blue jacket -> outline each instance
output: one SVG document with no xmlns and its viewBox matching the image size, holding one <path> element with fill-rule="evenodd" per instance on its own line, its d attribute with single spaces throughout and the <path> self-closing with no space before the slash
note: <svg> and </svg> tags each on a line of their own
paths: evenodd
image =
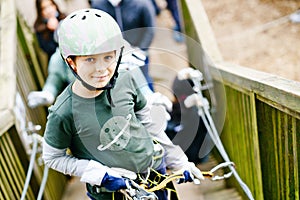
<svg viewBox="0 0 300 200">
<path fill-rule="evenodd" d="M 155 16 L 155 10 L 150 0 L 122 0 L 119 5 L 115 7 L 107 0 L 93 0 L 90 7 L 102 10 L 110 14 L 118 23 L 122 31 L 123 31 L 124 37 L 132 46 L 138 47 L 144 50 L 148 49 L 152 41 L 154 36 Z M 121 20 L 118 20 L 117 16 L 119 11 L 121 12 Z"/>
</svg>

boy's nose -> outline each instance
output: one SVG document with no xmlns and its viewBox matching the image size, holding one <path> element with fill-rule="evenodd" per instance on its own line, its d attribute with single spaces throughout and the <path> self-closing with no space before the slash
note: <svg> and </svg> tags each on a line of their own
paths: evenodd
<svg viewBox="0 0 300 200">
<path fill-rule="evenodd" d="M 108 64 L 105 64 L 101 62 L 99 62 L 98 64 L 97 62 L 96 69 L 98 71 L 102 71 L 106 70 L 109 66 Z"/>
<path fill-rule="evenodd" d="M 101 71 L 105 70 L 111 66 L 114 62 L 109 62 L 99 61 L 96 65 L 96 69 L 97 71 Z"/>
</svg>

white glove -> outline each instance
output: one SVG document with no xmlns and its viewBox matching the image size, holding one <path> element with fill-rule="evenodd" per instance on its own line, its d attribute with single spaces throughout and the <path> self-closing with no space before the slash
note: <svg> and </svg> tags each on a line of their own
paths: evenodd
<svg viewBox="0 0 300 200">
<path fill-rule="evenodd" d="M 148 96 L 150 97 L 149 101 L 151 105 L 163 105 L 167 110 L 171 112 L 172 110 L 172 105 L 173 105 L 171 101 L 170 102 L 169 98 L 162 94 L 158 92 L 156 92 L 151 95 Z"/>
<path fill-rule="evenodd" d="M 125 55 L 123 55 L 120 65 L 120 69 L 132 70 L 133 69 L 137 67 L 139 67 L 145 65 L 145 60 L 146 58 L 142 53 L 135 51 L 133 53 Z"/>
<path fill-rule="evenodd" d="M 109 167 L 105 166 L 100 163 L 96 161 L 90 160 L 81 177 L 80 181 L 83 182 L 89 183 L 93 185 L 101 185 L 102 180 L 106 173 L 109 173 L 109 175 L 120 178 L 122 177 L 117 173 L 111 170 L 110 169 Z"/>
<path fill-rule="evenodd" d="M 165 131 L 166 130 L 168 121 L 172 118 L 171 117 L 167 110 L 171 110 L 172 108 L 172 102 L 165 96 L 159 93 L 150 93 L 152 94 L 145 95 L 145 96 L 147 100 L 147 104 L 148 104 L 150 109 L 151 109 L 150 113 L 154 124 L 153 126 L 157 132 Z"/>
<path fill-rule="evenodd" d="M 81 177 L 80 181 L 83 182 L 89 183 L 93 185 L 103 185 L 104 187 L 111 187 L 111 189 L 107 188 L 108 189 L 114 191 L 115 189 L 113 185 L 115 185 L 115 187 L 120 187 L 115 184 L 118 184 L 123 185 L 122 176 L 133 179 L 136 179 L 137 177 L 135 173 L 131 171 L 125 169 L 119 168 L 111 168 L 93 160 L 90 160 L 83 173 Z M 107 185 L 105 186 L 105 184 L 109 184 Z"/>
<path fill-rule="evenodd" d="M 195 178 L 198 179 L 197 185 L 198 184 L 200 184 L 200 180 L 204 180 L 204 177 L 202 173 L 199 168 L 196 167 L 194 163 L 190 162 L 188 162 L 183 168 L 175 172 L 179 172 L 184 174 L 185 178 L 181 180 L 179 180 L 179 183 L 185 182 L 189 182 L 194 181 L 196 184 L 195 179 Z"/>
<path fill-rule="evenodd" d="M 47 106 L 53 104 L 55 98 L 53 94 L 47 91 L 33 91 L 31 92 L 30 92 L 27 98 L 28 98 L 28 106 L 32 108 L 34 108 L 38 106 Z"/>
<path fill-rule="evenodd" d="M 132 53 L 133 56 L 140 60 L 145 61 L 147 57 L 145 56 L 149 54 L 147 52 L 142 50 L 138 48 L 135 48 L 135 49 Z"/>
</svg>

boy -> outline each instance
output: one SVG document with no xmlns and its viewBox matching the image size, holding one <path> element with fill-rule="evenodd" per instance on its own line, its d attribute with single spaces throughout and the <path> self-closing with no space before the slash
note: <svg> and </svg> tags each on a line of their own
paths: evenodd
<svg viewBox="0 0 300 200">
<path fill-rule="evenodd" d="M 104 12 L 96 9 L 82 9 L 74 12 L 65 18 L 58 31 L 59 47 L 63 57 L 75 75 L 76 80 L 66 88 L 58 98 L 53 106 L 49 108 L 49 114 L 44 136 L 43 157 L 46 165 L 65 174 L 81 177 L 81 181 L 86 183 L 88 195 L 91 199 L 123 199 L 123 195 L 119 190 L 127 188 L 125 179 L 115 169 L 125 169 L 137 174 L 145 179 L 151 178 L 155 174 L 149 172 L 155 169 L 158 173 L 165 174 L 166 166 L 173 170 L 181 170 L 186 177 L 180 182 L 192 181 L 194 176 L 199 179 L 204 179 L 201 172 L 193 163 L 189 162 L 182 150 L 177 146 L 173 145 L 161 128 L 157 128 L 151 119 L 150 112 L 146 99 L 141 93 L 131 73 L 127 71 L 118 71 L 123 52 L 126 53 L 125 43 L 118 25 L 111 16 Z M 156 191 L 159 200 L 166 200 L 167 196 L 165 191 Z M 65 154 L 68 147 L 71 151 L 72 155 Z"/>
</svg>

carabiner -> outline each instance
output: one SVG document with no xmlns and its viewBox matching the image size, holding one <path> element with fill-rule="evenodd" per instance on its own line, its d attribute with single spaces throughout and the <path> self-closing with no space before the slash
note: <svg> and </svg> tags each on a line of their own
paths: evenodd
<svg viewBox="0 0 300 200">
<path fill-rule="evenodd" d="M 146 190 L 146 189 L 139 185 L 135 182 L 133 180 L 127 179 L 131 182 L 128 184 L 126 184 L 127 186 L 126 192 L 127 190 L 129 197 L 130 195 L 130 199 L 135 200 L 158 200 L 158 198 L 155 194 L 154 192 L 150 192 Z"/>
<path fill-rule="evenodd" d="M 222 176 L 214 175 L 214 172 L 215 172 L 223 168 L 230 167 L 228 166 L 233 166 L 234 168 L 235 164 L 232 162 L 226 162 L 222 163 L 216 166 L 209 171 L 212 175 L 213 174 L 211 177 L 211 180 L 221 180 L 227 178 L 228 178 L 234 173 L 231 171 L 227 173 Z"/>
</svg>

